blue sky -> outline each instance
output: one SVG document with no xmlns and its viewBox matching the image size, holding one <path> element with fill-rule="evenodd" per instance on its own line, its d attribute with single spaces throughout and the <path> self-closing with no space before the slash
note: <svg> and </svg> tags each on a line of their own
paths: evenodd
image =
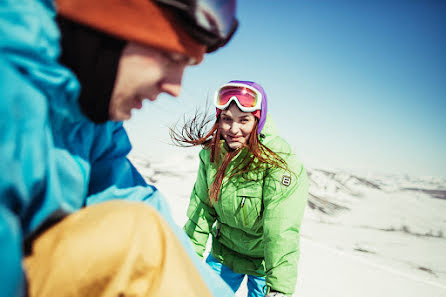
<svg viewBox="0 0 446 297">
<path fill-rule="evenodd" d="M 154 103 L 147 102 L 126 125 L 136 152 L 151 155 L 169 152 L 167 129 L 185 114 L 190 114 L 197 108 L 202 108 L 218 86 L 232 79 L 251 80 L 262 84 L 268 96 L 269 110 L 282 137 L 288 141 L 308 167 L 345 169 L 362 172 L 400 174 L 404 173 L 422 176 L 446 176 L 446 2 L 425 0 L 329 1 L 315 0 L 253 1 L 238 1 L 239 30 L 227 47 L 207 56 L 202 64 L 185 71 L 182 95 L 178 98 L 162 96 Z"/>
</svg>

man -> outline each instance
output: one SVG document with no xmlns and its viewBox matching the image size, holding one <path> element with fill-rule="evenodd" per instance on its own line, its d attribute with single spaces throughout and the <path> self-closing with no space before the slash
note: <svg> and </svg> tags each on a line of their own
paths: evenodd
<svg viewBox="0 0 446 297">
<path fill-rule="evenodd" d="M 235 31 L 234 1 L 220 1 L 122 0 L 58 0 L 55 5 L 51 0 L 11 0 L 0 3 L 0 93 L 0 153 L 2 157 L 0 187 L 0 242 L 2 249 L 0 256 L 0 291 L 3 296 L 233 296 L 232 292 L 196 258 L 185 236 L 174 224 L 165 201 L 156 188 L 147 184 L 126 157 L 131 147 L 121 121 L 130 118 L 132 109 L 141 107 L 142 99 L 154 100 L 162 92 L 178 97 L 184 67 L 201 62 L 204 54 L 224 45 Z M 55 10 L 59 13 L 56 25 Z"/>
</svg>

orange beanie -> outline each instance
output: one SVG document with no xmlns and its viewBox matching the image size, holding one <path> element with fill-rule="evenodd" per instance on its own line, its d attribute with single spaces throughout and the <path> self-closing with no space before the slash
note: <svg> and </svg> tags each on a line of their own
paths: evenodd
<svg viewBox="0 0 446 297">
<path fill-rule="evenodd" d="M 172 52 L 183 54 L 194 59 L 197 64 L 202 61 L 206 49 L 205 45 L 199 43 L 186 33 L 176 20 L 171 12 L 158 6 L 152 0 L 55 0 L 58 13 L 69 19 L 95 28 L 125 40 L 137 42 L 149 46 Z"/>
</svg>

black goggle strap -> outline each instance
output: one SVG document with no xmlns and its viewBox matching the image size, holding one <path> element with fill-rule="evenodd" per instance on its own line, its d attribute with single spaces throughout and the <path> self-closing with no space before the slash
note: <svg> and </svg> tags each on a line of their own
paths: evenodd
<svg viewBox="0 0 446 297">
<path fill-rule="evenodd" d="M 222 39 L 220 39 L 220 41 L 212 45 L 209 45 L 206 52 L 209 53 L 216 51 L 218 48 L 223 47 L 230 41 L 237 29 L 239 24 L 237 19 L 234 19 L 231 29 L 229 33 L 226 38 Z"/>
<path fill-rule="evenodd" d="M 215 32 L 216 30 L 210 30 L 199 22 L 196 18 L 197 0 L 154 0 L 159 4 L 167 7 L 173 10 L 176 14 L 180 22 L 185 28 L 191 36 L 201 43 L 205 44 L 207 47 L 207 53 L 210 53 L 227 44 L 234 34 L 238 26 L 238 22 L 233 15 L 232 20 L 231 27 L 228 33 L 224 36 L 219 32 Z"/>
</svg>

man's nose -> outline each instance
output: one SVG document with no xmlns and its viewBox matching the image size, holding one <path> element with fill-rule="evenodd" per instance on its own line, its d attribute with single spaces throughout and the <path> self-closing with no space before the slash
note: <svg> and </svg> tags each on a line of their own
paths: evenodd
<svg viewBox="0 0 446 297">
<path fill-rule="evenodd" d="M 178 67 L 174 67 L 170 69 L 161 83 L 161 90 L 166 93 L 174 97 L 178 97 L 180 95 L 181 91 L 181 87 L 183 74 L 186 67 L 182 65 L 178 65 Z"/>
<path fill-rule="evenodd" d="M 181 91 L 181 82 L 179 83 L 174 83 L 167 82 L 163 83 L 161 88 L 163 92 L 164 92 L 174 97 L 178 97 L 180 95 Z"/>
</svg>

